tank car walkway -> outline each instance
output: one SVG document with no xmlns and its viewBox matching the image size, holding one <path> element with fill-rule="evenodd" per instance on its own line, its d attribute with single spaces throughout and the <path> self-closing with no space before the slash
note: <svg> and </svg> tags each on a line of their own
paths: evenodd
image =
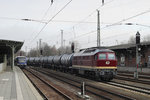
<svg viewBox="0 0 150 100">
<path fill-rule="evenodd" d="M 21 69 L 15 66 L 13 72 L 8 66 L 7 70 L 1 73 L 0 74 L 0 100 L 42 100 L 42 97 L 40 95 L 29 80 L 27 78 L 24 74 Z"/>
</svg>

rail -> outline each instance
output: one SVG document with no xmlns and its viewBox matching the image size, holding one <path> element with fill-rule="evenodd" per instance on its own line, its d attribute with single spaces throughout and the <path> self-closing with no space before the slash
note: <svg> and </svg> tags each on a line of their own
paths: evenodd
<svg viewBox="0 0 150 100">
<path fill-rule="evenodd" d="M 111 100 L 113 98 L 109 98 L 112 97 L 116 97 L 116 99 L 118 98 L 121 99 L 130 100 L 134 100 L 136 99 L 120 94 L 112 92 L 114 91 L 109 91 L 95 86 L 89 85 L 91 84 L 86 84 L 86 91 L 102 98 L 107 100 Z M 48 76 L 53 77 L 56 79 L 60 80 L 74 86 L 78 88 L 80 88 L 81 81 L 78 81 L 74 79 L 70 78 L 60 75 L 53 73 L 50 72 L 50 71 L 42 69 L 38 70 L 36 70 Z M 74 82 L 78 83 L 78 85 L 75 85 L 71 83 Z M 108 95 L 111 95 L 110 97 Z M 97 91 L 99 92 L 94 92 Z"/>
<path fill-rule="evenodd" d="M 67 100 L 73 100 L 73 99 L 58 89 L 44 80 L 44 79 L 41 78 L 32 71 L 27 69 L 26 70 L 36 77 L 48 86 L 54 90 L 62 96 Z M 45 95 L 45 97 L 46 97 L 46 96 Z"/>
</svg>

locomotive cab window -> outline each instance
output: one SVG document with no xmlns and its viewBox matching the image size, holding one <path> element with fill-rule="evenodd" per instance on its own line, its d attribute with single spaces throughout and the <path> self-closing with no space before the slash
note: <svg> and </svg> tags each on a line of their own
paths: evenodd
<svg viewBox="0 0 150 100">
<path fill-rule="evenodd" d="M 20 59 L 19 57 L 19 62 L 25 62 L 26 60 L 26 58 L 21 57 Z"/>
<path fill-rule="evenodd" d="M 108 55 L 108 59 L 113 60 L 115 60 L 115 55 L 113 53 L 109 53 Z"/>
<path fill-rule="evenodd" d="M 95 60 L 97 60 L 97 55 L 95 55 Z"/>
<path fill-rule="evenodd" d="M 106 54 L 99 54 L 98 58 L 100 59 L 98 60 L 105 60 L 106 58 Z"/>
</svg>

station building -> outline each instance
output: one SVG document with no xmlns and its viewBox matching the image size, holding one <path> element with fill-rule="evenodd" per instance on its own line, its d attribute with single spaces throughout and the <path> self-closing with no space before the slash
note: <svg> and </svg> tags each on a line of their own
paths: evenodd
<svg viewBox="0 0 150 100">
<path fill-rule="evenodd" d="M 4 71 L 6 69 L 7 65 L 10 65 L 12 70 L 14 66 L 14 54 L 19 50 L 20 50 L 23 44 L 23 42 L 17 41 L 8 40 L 4 40 L 0 39 L 0 72 Z"/>
<path fill-rule="evenodd" d="M 122 67 L 126 66 L 127 67 L 135 67 L 136 65 L 136 44 L 121 44 L 123 45 L 119 45 L 108 47 L 108 48 L 114 51 L 115 51 L 117 58 L 118 62 L 118 66 Z M 146 68 L 146 67 L 150 67 L 150 42 L 142 42 L 141 44 L 140 42 L 139 56 L 139 60 L 140 62 L 139 67 Z"/>
</svg>

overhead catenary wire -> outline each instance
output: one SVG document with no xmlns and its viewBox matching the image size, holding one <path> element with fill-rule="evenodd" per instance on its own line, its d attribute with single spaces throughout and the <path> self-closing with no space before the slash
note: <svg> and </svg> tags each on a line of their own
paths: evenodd
<svg viewBox="0 0 150 100">
<path fill-rule="evenodd" d="M 74 28 L 76 25 L 80 24 L 80 23 L 92 23 L 92 24 L 96 24 L 97 22 L 88 22 L 88 21 L 84 21 L 91 16 L 96 12 L 96 10 L 92 11 L 89 15 L 82 19 L 81 21 L 62 21 L 62 22 L 72 22 L 73 23 L 73 22 L 77 24 L 75 24 L 71 28 Z M 105 2 L 105 5 L 106 5 L 112 2 L 112 1 L 114 1 L 114 0 L 112 0 L 108 2 Z M 104 4 L 103 4 L 101 6 L 96 9 L 99 9 L 104 6 Z M 61 22 L 61 21 L 58 21 L 58 22 Z M 57 22 L 57 21 L 56 22 Z M 90 33 L 90 32 L 89 33 Z"/>
<path fill-rule="evenodd" d="M 63 10 L 73 1 L 71 0 L 66 4 L 53 16 L 41 29 L 33 39 L 30 43 L 31 44 L 39 35 L 43 30 L 55 17 Z"/>
<path fill-rule="evenodd" d="M 138 14 L 132 16 L 122 20 L 109 25 L 107 25 L 104 27 L 100 28 L 101 30 L 115 25 L 123 25 L 121 23 L 125 21 L 129 20 L 133 18 L 135 18 L 142 15 L 150 12 L 150 8 L 149 10 L 147 10 Z M 92 33 L 90 32 L 86 33 L 84 33 L 74 38 L 78 38 L 86 35 Z M 96 30 L 91 31 L 94 32 L 96 32 Z M 137 23 L 137 25 L 138 25 L 138 24 Z"/>
<path fill-rule="evenodd" d="M 32 20 L 31 18 L 31 21 L 35 21 L 38 22 L 36 21 L 40 22 L 36 27 L 36 28 L 42 23 L 43 23 L 47 24 L 48 23 L 43 21 L 43 20 L 46 16 L 48 12 L 52 6 L 52 2 L 51 4 L 46 11 L 43 16 L 41 20 L 40 21 L 36 20 Z M 35 40 L 30 40 L 32 41 L 28 43 L 30 43 Z M 34 34 L 36 31 L 33 32 L 33 33 Z"/>
<path fill-rule="evenodd" d="M 131 32 L 127 33 L 125 33 L 113 35 L 111 36 L 101 38 L 104 40 L 102 41 L 110 40 L 110 38 L 114 38 L 118 37 L 124 39 L 124 36 L 128 34 L 131 34 Z M 90 44 L 97 41 L 98 40 L 94 40 L 92 41 L 88 42 L 90 41 L 82 43 L 81 42 L 82 45 L 86 44 Z M 150 28 L 150 26 L 138 24 L 136 24 L 134 25 L 138 25 Z M 138 31 L 132 31 L 132 33 L 136 33 Z M 141 37 L 142 40 L 144 40 L 144 37 Z M 120 25 L 124 25 L 126 24 L 122 24 Z M 127 40 L 126 42 L 128 42 Z M 141 30 L 140 29 L 140 31 L 141 31 Z M 122 40 L 122 42 L 123 42 L 123 41 Z"/>
<path fill-rule="evenodd" d="M 82 37 L 83 36 L 94 33 L 97 31 L 95 30 L 88 32 L 75 37 L 75 38 L 79 38 L 78 39 Z M 72 38 L 68 39 L 71 40 L 71 39 Z"/>
<path fill-rule="evenodd" d="M 41 23 L 42 23 L 46 24 L 47 23 L 42 20 L 46 17 L 46 16 L 48 12 L 52 6 L 53 5 L 50 5 L 42 17 L 41 20 L 28 19 L 17 19 L 20 20 L 26 21 L 30 21 L 41 22 L 36 26 L 36 30 L 38 28 Z M 33 41 L 31 40 L 32 41 L 27 44 L 30 45 L 28 44 L 32 45 L 30 43 Z M 37 31 L 35 31 L 31 34 L 33 34 Z M 9 19 L 13 19 L 15 18 L 11 18 Z M 32 38 L 31 37 L 31 39 L 32 39 Z"/>
<path fill-rule="evenodd" d="M 98 11 L 96 10 L 93 11 L 87 16 L 80 21 L 71 27 L 74 27 L 79 24 L 82 23 L 84 23 L 85 20 L 91 16 L 96 12 Z M 115 0 L 110 0 L 112 1 L 106 2 L 107 3 L 103 4 L 99 7 L 96 9 L 99 9 L 105 5 L 106 5 L 112 2 L 113 1 Z"/>
<path fill-rule="evenodd" d="M 0 19 L 4 19 L 11 20 L 21 20 L 19 18 L 15 18 L 5 17 L 0 17 Z"/>
<path fill-rule="evenodd" d="M 41 20 L 29 19 L 25 19 L 21 18 L 23 19 L 17 18 L 4 17 L 0 17 L 0 19 L 13 20 L 18 20 L 29 21 L 33 21 L 43 23 L 47 23 L 47 21 L 45 20 L 43 20 L 45 15 L 47 14 L 44 14 L 43 18 Z M 97 22 L 91 21 L 86 21 L 82 22 L 78 21 L 66 20 L 54 20 L 50 21 L 53 22 L 57 23 L 55 22 L 62 23 L 80 23 L 78 22 L 83 23 L 88 23 L 95 24 Z M 105 23 L 104 22 L 104 24 L 105 24 Z"/>
<path fill-rule="evenodd" d="M 117 22 L 110 25 L 107 25 L 106 27 L 102 27 L 104 28 L 109 27 L 115 25 L 121 24 L 123 22 L 134 18 L 142 15 L 150 12 L 150 8 L 149 10 L 147 10 L 138 14 L 135 15 L 122 20 Z"/>
<path fill-rule="evenodd" d="M 97 11 L 95 10 L 90 13 L 90 14 L 80 21 L 72 26 L 71 28 L 73 28 L 78 25 L 78 24 L 83 23 L 85 22 L 86 24 L 85 20 L 91 16 Z M 102 6 L 103 7 L 105 5 L 106 5 L 114 1 L 115 0 L 110 0 L 112 1 L 106 2 L 96 9 L 100 10 Z M 81 38 L 83 36 L 85 36 L 81 34 Z M 113 25 L 109 23 L 109 24 L 113 26 Z M 103 24 L 105 24 L 104 22 Z M 101 29 L 103 29 L 102 27 Z M 89 34 L 88 32 L 87 34 Z M 79 35 L 78 37 L 80 37 Z M 102 23 L 102 22 L 101 21 L 101 23 Z M 118 23 L 118 22 L 117 21 L 117 23 Z M 114 23 L 113 22 L 113 24 L 114 24 Z M 108 27 L 109 27 L 109 26 L 108 25 Z M 96 31 L 96 30 L 95 29 L 95 31 Z M 85 34 L 86 34 L 86 33 L 85 32 Z"/>
<path fill-rule="evenodd" d="M 74 28 L 74 27 L 81 23 L 86 23 L 85 20 L 91 16 L 96 12 L 97 12 L 97 10 L 104 6 L 105 5 L 106 5 L 114 1 L 115 0 L 112 0 L 108 2 L 103 3 L 105 2 L 102 2 L 102 5 L 95 10 L 90 13 L 90 14 L 80 21 L 72 26 L 71 28 L 75 29 Z M 81 37 L 85 35 L 83 34 L 87 35 L 85 34 L 89 34 L 97 31 L 95 30 L 87 33 L 82 34 Z M 81 36 L 76 36 L 78 37 L 74 37 L 77 38 Z M 95 21 L 94 23 L 96 23 Z M 75 34 L 75 33 L 74 32 L 74 34 Z M 71 39 L 71 38 L 70 37 L 70 39 Z"/>
</svg>

